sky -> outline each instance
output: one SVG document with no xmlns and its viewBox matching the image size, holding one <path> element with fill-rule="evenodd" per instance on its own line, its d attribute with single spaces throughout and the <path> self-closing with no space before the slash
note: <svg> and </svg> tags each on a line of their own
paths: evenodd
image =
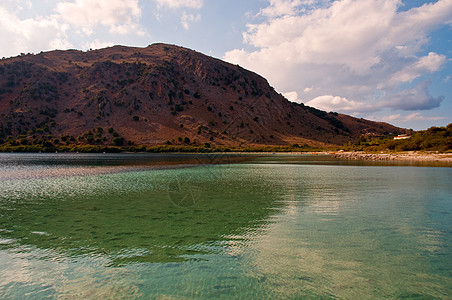
<svg viewBox="0 0 452 300">
<path fill-rule="evenodd" d="M 348 114 L 356 117 L 387 122 L 397 126 L 419 130 L 452 123 L 452 0 L 421 1 L 417 0 L 185 0 L 0 0 L 0 57 L 16 56 L 22 53 L 35 53 L 57 49 L 95 49 L 116 45 L 143 47 L 160 42 L 179 45 L 240 65 L 265 77 L 274 88 L 288 99 L 324 110 Z"/>
</svg>

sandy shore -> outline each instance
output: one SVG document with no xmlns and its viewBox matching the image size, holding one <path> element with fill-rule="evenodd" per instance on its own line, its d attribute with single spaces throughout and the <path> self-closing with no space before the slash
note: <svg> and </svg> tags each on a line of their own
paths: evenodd
<svg viewBox="0 0 452 300">
<path fill-rule="evenodd" d="M 362 160 L 385 161 L 416 161 L 437 162 L 448 163 L 452 164 L 452 154 L 445 154 L 419 153 L 415 152 L 399 153 L 391 153 L 373 154 L 361 152 L 343 152 L 334 154 L 335 159 L 336 158 L 354 160 Z"/>
</svg>

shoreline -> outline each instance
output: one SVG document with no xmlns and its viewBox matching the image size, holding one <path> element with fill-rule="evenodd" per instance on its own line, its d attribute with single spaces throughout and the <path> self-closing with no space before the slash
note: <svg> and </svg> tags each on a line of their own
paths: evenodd
<svg viewBox="0 0 452 300">
<path fill-rule="evenodd" d="M 452 153 L 420 153 L 416 152 L 398 153 L 383 153 L 375 154 L 377 153 L 354 152 L 344 152 L 340 153 L 336 153 L 332 154 L 334 158 L 349 160 L 359 160 L 382 161 L 408 161 L 431 162 L 435 162 L 448 163 L 452 164 Z"/>
<path fill-rule="evenodd" d="M 116 149 L 117 151 L 111 151 L 105 152 L 97 151 L 93 152 L 51 151 L 40 152 L 26 151 L 11 151 L 0 152 L 1 153 L 27 153 L 60 154 L 103 154 L 107 153 L 118 154 L 122 153 L 127 154 L 136 154 L 140 153 L 155 154 L 211 154 L 222 155 L 227 154 L 231 155 L 235 154 L 242 155 L 246 154 L 253 155 L 259 154 L 262 155 L 288 154 L 295 155 L 315 155 L 332 157 L 336 159 L 349 160 L 383 161 L 402 161 L 425 162 L 437 162 L 451 164 L 452 166 L 452 153 L 427 153 L 419 152 L 385 153 L 348 152 L 324 151 L 210 151 L 206 152 L 202 151 L 197 152 L 195 151 L 173 151 L 151 152 L 120 151 L 120 149 Z"/>
</svg>

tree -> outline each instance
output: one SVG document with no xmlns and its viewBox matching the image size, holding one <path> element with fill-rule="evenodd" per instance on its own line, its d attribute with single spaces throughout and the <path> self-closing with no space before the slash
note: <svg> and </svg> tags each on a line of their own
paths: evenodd
<svg viewBox="0 0 452 300">
<path fill-rule="evenodd" d="M 112 138 L 114 139 L 112 140 L 115 145 L 118 146 L 119 146 L 123 145 L 124 142 L 124 138 L 122 137 L 114 137 L 116 138 Z"/>
</svg>

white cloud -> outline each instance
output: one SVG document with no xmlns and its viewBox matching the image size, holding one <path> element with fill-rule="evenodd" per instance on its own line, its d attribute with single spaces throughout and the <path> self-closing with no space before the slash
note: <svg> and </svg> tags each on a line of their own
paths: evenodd
<svg viewBox="0 0 452 300">
<path fill-rule="evenodd" d="M 201 21 L 201 14 L 197 13 L 196 14 L 192 13 L 187 13 L 186 9 L 187 10 L 193 9 L 197 10 L 201 9 L 204 5 L 204 0 L 154 0 L 157 4 L 157 8 L 165 8 L 169 9 L 176 10 L 184 9 L 180 18 L 182 26 L 185 30 L 190 30 L 190 23 L 197 22 Z M 158 12 L 156 15 L 157 19 L 161 18 Z"/>
<path fill-rule="evenodd" d="M 309 5 L 313 4 L 316 0 L 269 0 L 270 4 L 269 6 L 261 10 L 259 14 L 264 16 L 271 17 L 278 17 L 288 15 L 294 15 L 300 11 L 301 11 L 300 6 L 303 5 Z"/>
<path fill-rule="evenodd" d="M 420 58 L 416 58 L 416 61 L 412 64 L 404 66 L 404 69 L 397 72 L 392 76 L 391 82 L 395 83 L 399 83 L 410 82 L 417 78 L 425 73 L 432 73 L 439 70 L 444 64 L 447 60 L 444 55 L 439 55 L 431 51 L 428 55 Z"/>
<path fill-rule="evenodd" d="M 189 30 L 190 25 L 188 24 L 194 22 L 199 22 L 201 19 L 201 15 L 199 14 L 188 14 L 185 12 L 184 11 L 181 17 L 181 23 L 184 28 L 184 29 Z"/>
<path fill-rule="evenodd" d="M 2 0 L 0 6 L 8 10 L 15 11 L 21 11 L 27 8 L 31 8 L 32 6 L 32 4 L 30 0 L 22 1 L 24 0 Z"/>
<path fill-rule="evenodd" d="M 132 29 L 136 29 L 135 19 L 140 17 L 141 13 L 137 0 L 128 1 L 122 0 L 103 0 L 97 1 L 81 0 L 77 0 L 74 2 L 63 2 L 58 4 L 56 10 L 60 15 L 63 20 L 69 23 L 89 30 L 93 27 L 99 24 L 110 27 L 110 32 L 122 33 L 124 34 L 128 32 L 127 28 Z"/>
<path fill-rule="evenodd" d="M 56 19 L 49 17 L 40 17 L 21 20 L 12 12 L 5 9 L 0 6 L 0 29 L 0 39 L 2 42 L 0 45 L 0 51 L 5 56 L 12 56 L 20 53 L 35 52 L 45 50 L 49 50 L 57 48 L 66 48 L 71 47 L 71 43 L 67 40 L 66 32 L 68 28 L 64 24 L 60 24 Z"/>
<path fill-rule="evenodd" d="M 344 64 L 354 71 L 367 70 L 380 61 L 379 51 L 385 46 L 389 27 L 391 22 L 391 18 L 397 10 L 397 1 L 389 1 L 365 0 L 355 1 L 343 0 L 336 1 L 329 7 L 315 10 L 306 14 L 298 15 L 288 14 L 282 17 L 273 19 L 266 23 L 255 25 L 250 25 L 248 31 L 245 35 L 245 41 L 256 47 L 262 48 L 261 53 L 280 50 L 288 61 L 298 63 Z"/>
<path fill-rule="evenodd" d="M 402 12 L 398 10 L 402 4 L 402 0 L 344 0 L 315 2 L 310 7 L 308 2 L 299 0 L 270 0 L 270 5 L 258 14 L 267 17 L 266 21 L 258 24 L 249 24 L 247 31 L 243 34 L 244 42 L 256 48 L 253 52 L 242 49 L 235 49 L 226 53 L 224 59 L 255 71 L 268 78 L 271 84 L 281 91 L 295 91 L 299 94 L 303 94 L 310 104 L 340 111 L 367 111 L 372 108 L 379 109 L 385 108 L 378 100 L 383 96 L 391 93 L 403 83 L 409 83 L 416 79 L 437 71 L 448 61 L 444 55 L 432 52 L 424 56 L 418 54 L 429 43 L 428 34 L 437 27 L 449 23 L 452 13 L 452 0 L 441 0 Z M 425 87 L 420 98 L 413 99 L 411 107 L 427 109 L 435 107 L 440 103 L 439 99 L 429 95 Z M 403 98 L 394 96 L 391 101 L 401 101 L 400 105 L 385 100 L 384 104 L 395 109 L 406 109 L 410 107 Z"/>
<path fill-rule="evenodd" d="M 172 9 L 186 8 L 199 9 L 203 7 L 203 0 L 154 0 L 160 8 L 161 7 L 166 7 Z"/>
<path fill-rule="evenodd" d="M 82 28 L 86 34 L 91 34 L 95 26 L 100 25 L 107 26 L 111 33 L 126 34 L 138 30 L 139 26 L 137 23 L 137 19 L 141 16 L 141 10 L 138 5 L 138 0 L 100 0 L 96 1 L 86 0 L 75 0 L 75 2 L 62 2 L 57 5 L 56 10 L 63 21 Z"/>
<path fill-rule="evenodd" d="M 385 116 L 380 117 L 374 116 L 369 116 L 367 117 L 376 120 L 390 123 L 395 121 L 402 122 L 423 121 L 438 121 L 448 119 L 444 117 L 439 117 L 435 116 L 431 117 L 425 116 L 418 112 L 407 115 L 396 114 Z"/>
<path fill-rule="evenodd" d="M 405 110 L 426 110 L 434 108 L 439 107 L 444 98 L 443 96 L 438 97 L 434 97 L 429 94 L 428 88 L 430 84 L 430 81 L 426 81 L 419 84 L 415 87 L 411 89 L 407 89 L 395 94 L 384 96 L 379 106 L 389 107 L 394 109 Z"/>
<path fill-rule="evenodd" d="M 32 8 L 33 5 L 31 1 L 29 0 L 3 0 L 1 6 L 11 9 L 12 8 L 18 11 L 21 11 L 25 9 L 29 9 Z"/>
<path fill-rule="evenodd" d="M 299 99 L 298 93 L 294 91 L 290 92 L 283 93 L 283 96 L 289 100 L 289 101 L 298 103 L 302 103 L 302 101 L 303 100 Z"/>
<path fill-rule="evenodd" d="M 109 47 L 116 45 L 112 42 L 102 42 L 97 39 L 95 40 L 94 40 L 84 44 L 82 47 L 84 49 L 93 49 L 93 50 Z"/>
<path fill-rule="evenodd" d="M 367 118 L 380 121 L 391 123 L 398 120 L 401 120 L 402 117 L 401 114 L 392 114 L 394 115 L 390 115 L 381 117 L 371 116 L 367 116 Z"/>
<path fill-rule="evenodd" d="M 324 110 L 329 111 L 335 111 L 339 110 L 348 112 L 367 111 L 373 108 L 368 104 L 347 99 L 342 97 L 329 95 L 322 95 L 324 96 L 319 96 L 305 103 L 308 105 Z"/>
<path fill-rule="evenodd" d="M 112 45 L 100 39 L 112 40 L 118 36 L 132 38 L 145 36 L 145 32 L 140 25 L 141 9 L 138 4 L 138 0 L 101 0 L 97 1 L 81 0 L 44 2 L 49 15 L 37 15 L 36 6 L 31 1 L 5 0 L 8 2 L 0 4 L 0 37 L 2 41 L 0 48 L 1 56 L 12 56 L 24 52 L 37 52 L 58 49 L 65 49 L 74 47 L 83 48 L 94 48 L 101 45 Z"/>
<path fill-rule="evenodd" d="M 416 112 L 418 113 L 413 113 L 409 115 L 403 117 L 403 120 L 406 121 L 420 120 L 427 121 L 434 121 L 447 119 L 444 117 L 430 117 L 424 116 L 420 113 Z"/>
</svg>

